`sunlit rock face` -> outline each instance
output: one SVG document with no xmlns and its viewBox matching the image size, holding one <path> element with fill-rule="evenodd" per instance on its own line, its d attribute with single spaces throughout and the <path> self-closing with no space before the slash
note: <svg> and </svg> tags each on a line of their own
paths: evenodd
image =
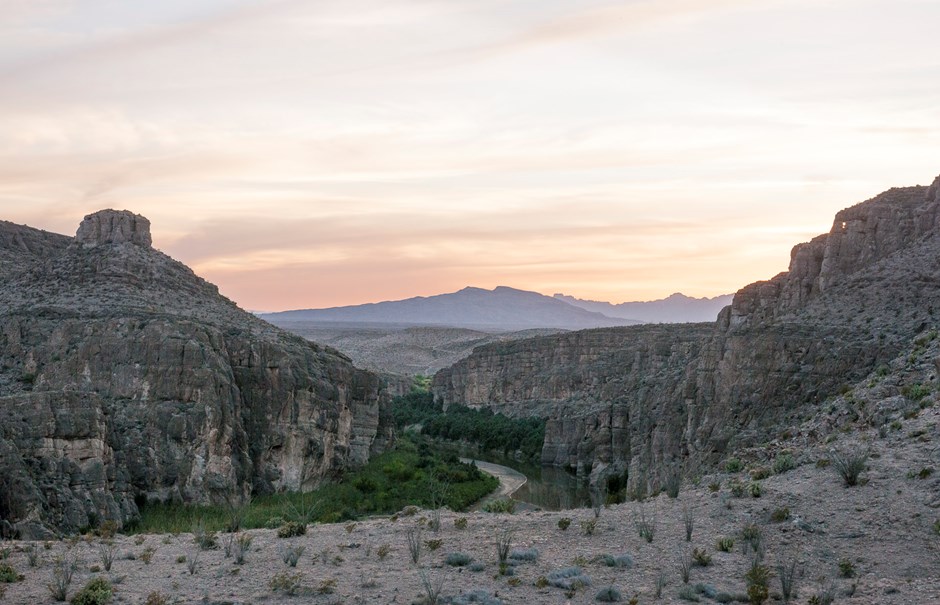
<svg viewBox="0 0 940 605">
<path fill-rule="evenodd" d="M 236 502 L 251 494 L 311 488 L 385 449 L 393 438 L 387 389 L 380 377 L 354 367 L 345 356 L 282 331 L 241 310 L 185 266 L 152 248 L 148 220 L 132 213 L 107 210 L 86 216 L 75 239 L 0 222 L 0 520 L 4 530 L 26 537 L 90 527 L 108 518 L 123 523 L 135 518 L 144 500 L 208 503 Z"/>
<path fill-rule="evenodd" d="M 935 322 L 940 309 L 940 177 L 929 187 L 896 188 L 836 214 L 831 231 L 793 249 L 789 271 L 741 289 L 715 323 L 599 329 L 480 347 L 469 357 L 437 373 L 432 386 L 436 397 L 446 404 L 458 403 L 494 409 L 512 415 L 537 415 L 548 418 L 542 462 L 572 468 L 596 480 L 606 474 L 628 472 L 631 490 L 656 490 L 674 473 L 694 474 L 723 459 L 730 450 L 764 442 L 796 422 L 804 414 L 892 358 L 918 333 Z"/>
</svg>

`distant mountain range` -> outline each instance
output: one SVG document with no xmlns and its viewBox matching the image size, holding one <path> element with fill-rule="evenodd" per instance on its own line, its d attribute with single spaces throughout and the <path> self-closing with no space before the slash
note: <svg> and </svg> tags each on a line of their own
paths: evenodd
<svg viewBox="0 0 940 605">
<path fill-rule="evenodd" d="M 572 330 L 629 325 L 651 322 L 665 322 L 714 321 L 720 308 L 730 303 L 731 296 L 697 299 L 675 294 L 664 300 L 614 305 L 606 302 L 586 301 L 559 294 L 551 297 L 534 292 L 501 286 L 491 290 L 468 287 L 453 293 L 342 307 L 299 310 L 262 314 L 262 318 L 277 325 L 294 324 L 298 322 L 352 324 L 372 324 L 392 326 L 447 326 L 489 331 L 508 331 L 544 328 Z"/>
<path fill-rule="evenodd" d="M 733 294 L 722 295 L 711 298 L 699 298 L 689 297 L 679 293 L 675 293 L 664 299 L 644 302 L 628 302 L 617 304 L 606 302 L 579 299 L 568 295 L 555 293 L 554 298 L 589 311 L 600 313 L 609 317 L 627 318 L 645 323 L 676 323 L 709 322 L 715 320 L 720 310 L 732 302 Z"/>
</svg>

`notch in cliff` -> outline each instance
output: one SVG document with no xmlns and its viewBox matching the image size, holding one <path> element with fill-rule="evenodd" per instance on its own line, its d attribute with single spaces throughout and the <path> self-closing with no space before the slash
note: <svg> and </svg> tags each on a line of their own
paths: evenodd
<svg viewBox="0 0 940 605">
<path fill-rule="evenodd" d="M 106 209 L 85 216 L 76 233 L 75 242 L 86 248 L 96 247 L 100 245 L 117 244 L 132 244 L 147 248 L 152 247 L 151 227 L 149 219 L 125 210 L 121 211 L 110 209 Z"/>
</svg>

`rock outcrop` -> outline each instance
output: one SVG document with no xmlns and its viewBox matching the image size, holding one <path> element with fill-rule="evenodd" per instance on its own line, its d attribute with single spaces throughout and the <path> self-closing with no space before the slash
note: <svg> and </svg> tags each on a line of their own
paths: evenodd
<svg viewBox="0 0 940 605">
<path fill-rule="evenodd" d="M 657 489 L 673 472 L 691 473 L 718 462 L 733 449 L 766 441 L 826 400 L 895 356 L 917 333 L 936 323 L 940 305 L 940 223 L 940 178 L 931 186 L 893 189 L 837 214 L 831 231 L 793 249 L 789 270 L 768 281 L 754 283 L 739 291 L 713 324 L 601 329 L 480 347 L 473 355 L 434 375 L 434 395 L 444 402 L 489 407 L 511 415 L 539 415 L 548 418 L 542 459 L 545 464 L 572 467 L 595 480 L 607 474 L 626 472 L 631 489 Z"/>
<path fill-rule="evenodd" d="M 368 460 L 371 454 L 383 450 L 393 437 L 387 388 L 377 375 L 355 368 L 345 356 L 282 331 L 246 313 L 186 267 L 152 248 L 148 220 L 128 212 L 104 211 L 85 218 L 75 239 L 0 222 L 0 515 L 25 536 L 90 527 L 107 518 L 123 523 L 135 519 L 140 503 L 150 500 L 202 503 L 235 502 L 251 494 L 310 488 Z"/>
</svg>

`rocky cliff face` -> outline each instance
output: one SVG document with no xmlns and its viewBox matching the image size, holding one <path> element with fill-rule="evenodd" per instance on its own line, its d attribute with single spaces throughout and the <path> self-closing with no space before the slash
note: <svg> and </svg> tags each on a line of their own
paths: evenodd
<svg viewBox="0 0 940 605">
<path fill-rule="evenodd" d="M 543 463 L 573 467 L 595 479 L 610 473 L 626 471 L 632 489 L 657 489 L 672 472 L 690 472 L 719 461 L 733 449 L 765 441 L 832 395 L 895 356 L 919 332 L 936 322 L 935 313 L 940 312 L 939 177 L 931 187 L 896 188 L 837 214 L 831 231 L 793 249 L 789 270 L 768 281 L 752 284 L 740 290 L 715 323 L 684 326 L 644 326 L 586 331 L 479 348 L 470 357 L 434 375 L 434 395 L 445 402 L 489 407 L 514 415 L 541 415 L 548 419 L 542 457 Z"/>
<path fill-rule="evenodd" d="M 0 518 L 9 520 L 24 535 L 41 533 L 44 528 L 79 529 L 109 518 L 126 523 L 138 513 L 138 503 L 147 499 L 205 503 L 235 501 L 252 493 L 306 489 L 363 462 L 393 439 L 387 391 L 378 376 L 355 368 L 342 354 L 304 341 L 243 312 L 185 266 L 152 249 L 148 220 L 128 212 L 103 211 L 86 217 L 74 239 L 0 223 L 0 482 Z"/>
</svg>

